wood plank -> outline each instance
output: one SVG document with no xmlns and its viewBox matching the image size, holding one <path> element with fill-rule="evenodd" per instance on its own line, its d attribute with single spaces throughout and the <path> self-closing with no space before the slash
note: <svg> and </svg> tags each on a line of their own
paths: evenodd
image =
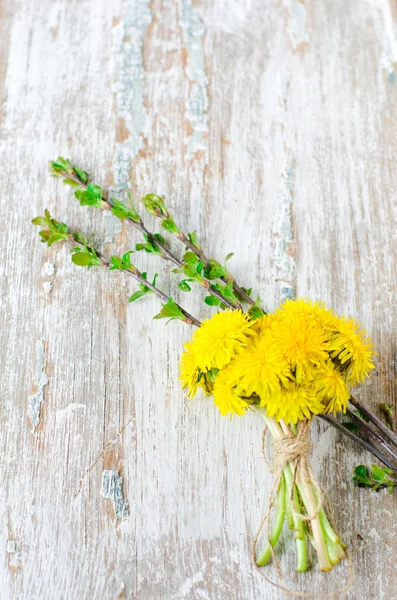
<svg viewBox="0 0 397 600">
<path fill-rule="evenodd" d="M 397 36 L 395 7 L 388 0 L 321 3 L 293 0 L 241 3 L 148 0 L 4 2 L 0 3 L 0 177 L 3 197 L 0 206 L 0 302 L 2 318 L 0 360 L 2 367 L 0 442 L 2 487 L 0 495 L 0 597 L 22 599 L 95 598 L 271 600 L 284 597 L 260 578 L 250 562 L 250 546 L 267 501 L 272 480 L 260 456 L 261 422 L 255 416 L 227 421 L 207 400 L 187 401 L 178 383 L 178 357 L 190 331 L 183 325 L 151 321 L 159 306 L 154 297 L 128 307 L 127 298 L 133 288 L 119 275 L 73 267 L 65 247 L 42 248 L 29 220 L 47 208 L 72 227 L 91 233 L 108 254 L 133 248 L 139 236 L 112 218 L 79 207 L 70 194 L 46 174 L 46 162 L 60 152 L 93 173 L 95 181 L 122 197 L 130 187 L 136 200 L 152 190 L 166 195 L 177 220 L 188 232 L 197 229 L 203 246 L 218 259 L 234 251 L 231 267 L 243 285 L 252 285 L 269 309 L 295 294 L 325 299 L 336 310 L 359 317 L 374 338 L 379 354 L 378 372 L 358 394 L 375 408 L 380 397 L 395 403 L 396 190 L 395 153 Z M 350 481 L 353 466 L 371 459 L 317 421 L 313 422 L 313 465 L 332 502 L 336 522 L 350 548 L 356 572 L 355 586 L 341 597 L 395 599 L 397 584 L 393 558 L 396 550 L 395 497 L 355 489 Z M 119 472 L 129 516 L 116 522 L 114 504 L 101 495 L 103 471 Z M 310 573 L 306 584 L 320 595 L 329 593 L 342 583 L 346 567 L 331 574 Z M 141 253 L 137 265 L 151 274 L 158 270 L 161 286 L 177 298 L 176 281 L 168 282 L 168 267 Z M 28 414 L 28 397 L 36 393 L 42 370 L 48 374 L 38 425 L 34 428 Z M 198 294 L 179 295 L 187 309 L 202 318 L 211 313 Z M 289 585 L 300 587 L 303 578 L 293 574 Z M 293 565 L 293 556 L 280 562 L 287 572 Z"/>
</svg>

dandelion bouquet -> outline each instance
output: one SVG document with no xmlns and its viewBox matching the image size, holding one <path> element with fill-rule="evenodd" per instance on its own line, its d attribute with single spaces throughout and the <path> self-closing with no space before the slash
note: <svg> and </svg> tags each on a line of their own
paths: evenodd
<svg viewBox="0 0 397 600">
<path fill-rule="evenodd" d="M 138 283 L 138 288 L 128 300 L 133 303 L 148 294 L 156 294 L 163 306 L 154 319 L 180 320 L 196 328 L 181 357 L 181 383 L 192 399 L 199 390 L 212 399 L 220 413 L 231 418 L 257 413 L 272 436 L 274 479 L 269 500 L 269 508 L 254 540 L 253 557 L 258 568 L 273 560 L 281 578 L 276 551 L 283 525 L 286 521 L 295 539 L 297 572 L 308 570 L 308 545 L 313 546 L 320 570 L 329 571 L 347 556 L 346 549 L 326 509 L 325 495 L 314 475 L 308 459 L 311 450 L 310 426 L 313 415 L 318 416 L 372 453 L 384 466 L 373 465 L 372 473 L 362 465 L 357 467 L 354 480 L 360 486 L 393 488 L 397 461 L 397 437 L 384 423 L 352 397 L 351 389 L 364 381 L 374 367 L 374 349 L 363 328 L 352 318 L 340 317 L 320 303 L 304 299 L 288 300 L 271 314 L 263 308 L 259 296 L 255 301 L 251 296 L 252 290 L 240 286 L 227 267 L 228 256 L 223 264 L 205 255 L 195 232 L 185 234 L 176 223 L 161 195 L 149 194 L 141 200 L 149 214 L 160 220 L 162 230 L 176 237 L 185 247 L 181 257 L 170 250 L 162 234 L 149 231 L 134 206 L 106 196 L 100 187 L 89 182 L 88 174 L 64 158 L 60 157 L 50 164 L 50 172 L 72 188 L 79 204 L 107 211 L 134 227 L 143 235 L 143 240 L 122 256 L 106 256 L 95 247 L 90 239 L 80 232 L 71 232 L 66 224 L 57 222 L 46 210 L 44 216 L 35 218 L 32 223 L 41 227 L 40 238 L 50 246 L 61 241 L 71 243 L 71 260 L 80 267 L 104 267 L 127 275 Z M 181 276 L 178 286 L 181 292 L 190 292 L 195 284 L 206 289 L 205 303 L 217 311 L 202 323 L 156 285 L 156 276 L 151 280 L 135 266 L 132 255 L 141 251 L 161 257 L 173 265 L 172 272 Z M 267 546 L 257 553 L 257 539 L 266 521 L 267 525 Z M 339 413 L 350 417 L 349 424 L 342 423 L 333 416 Z M 272 508 L 276 514 L 271 524 Z"/>
</svg>

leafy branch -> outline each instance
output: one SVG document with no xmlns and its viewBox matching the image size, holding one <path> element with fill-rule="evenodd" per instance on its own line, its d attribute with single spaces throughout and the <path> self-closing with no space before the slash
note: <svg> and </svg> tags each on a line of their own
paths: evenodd
<svg viewBox="0 0 397 600">
<path fill-rule="evenodd" d="M 31 221 L 34 224 L 45 228 L 39 232 L 41 240 L 50 246 L 56 242 L 66 241 L 74 245 L 71 249 L 72 262 L 78 266 L 90 268 L 95 267 L 105 267 L 111 270 L 120 270 L 138 282 L 139 290 L 128 299 L 130 303 L 149 293 L 155 294 L 164 304 L 162 309 L 155 318 L 168 318 L 181 320 L 188 324 L 200 326 L 200 322 L 172 300 L 165 292 L 156 287 L 156 274 L 151 284 L 147 279 L 147 274 L 140 272 L 131 261 L 132 250 L 121 257 L 113 256 L 109 259 L 90 243 L 87 237 L 79 232 L 70 232 L 66 224 L 57 221 L 51 217 L 47 209 L 44 217 L 37 217 Z M 169 311 L 172 306 L 173 312 L 170 318 Z"/>
<path fill-rule="evenodd" d="M 365 465 L 360 465 L 355 468 L 353 480 L 358 487 L 366 487 L 378 491 L 376 490 L 387 488 L 391 494 L 392 493 L 395 485 L 397 484 L 396 473 L 386 467 L 381 467 L 372 463 L 370 471 Z"/>
<path fill-rule="evenodd" d="M 90 206 L 111 211 L 117 218 L 124 219 L 140 231 L 144 236 L 146 244 L 137 244 L 136 249 L 159 254 L 164 258 L 174 263 L 178 269 L 183 269 L 185 265 L 175 254 L 166 247 L 164 239 L 158 234 L 151 233 L 145 226 L 133 205 L 129 207 L 122 202 L 113 198 L 105 199 L 100 186 L 88 184 L 89 177 L 87 172 L 80 169 L 64 158 L 58 157 L 57 161 L 50 161 L 49 166 L 50 173 L 56 177 L 63 178 L 63 182 L 73 188 L 75 196 L 82 206 Z M 211 282 L 207 277 L 196 272 L 197 277 L 191 278 L 210 291 L 212 295 L 219 300 L 219 306 L 233 308 L 241 308 L 240 302 L 236 295 L 228 293 L 224 296 L 220 287 L 211 286 Z M 164 216 L 168 214 L 165 205 L 159 196 L 152 194 L 147 197 L 147 206 L 157 206 L 159 210 L 164 211 Z M 164 220 L 166 230 L 173 232 L 176 227 L 171 218 Z M 188 291 L 186 284 L 184 291 Z"/>
<path fill-rule="evenodd" d="M 226 267 L 226 262 L 234 255 L 231 253 L 226 256 L 224 265 L 213 259 L 208 258 L 199 244 L 196 232 L 185 234 L 175 222 L 166 205 L 164 196 L 159 196 L 155 194 L 148 194 L 141 200 L 147 211 L 152 215 L 160 219 L 162 227 L 167 231 L 175 235 L 186 247 L 190 252 L 195 254 L 199 262 L 203 264 L 203 274 L 206 279 L 211 280 L 221 279 L 226 285 L 231 284 L 228 289 L 233 291 L 234 302 L 240 302 L 242 301 L 254 306 L 255 302 L 250 296 L 251 291 L 239 286 L 233 276 Z"/>
</svg>

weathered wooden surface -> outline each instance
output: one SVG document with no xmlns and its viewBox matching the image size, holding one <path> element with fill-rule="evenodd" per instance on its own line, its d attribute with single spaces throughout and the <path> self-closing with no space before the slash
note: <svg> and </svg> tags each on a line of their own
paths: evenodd
<svg viewBox="0 0 397 600">
<path fill-rule="evenodd" d="M 271 478 L 260 457 L 261 422 L 253 416 L 227 421 L 207 401 L 188 402 L 178 386 L 178 357 L 189 332 L 184 325 L 150 321 L 158 306 L 154 297 L 128 307 L 128 288 L 121 276 L 72 266 L 66 248 L 41 246 L 29 220 L 48 206 L 56 217 L 95 235 L 106 251 L 133 247 L 138 236 L 113 220 L 80 207 L 46 172 L 46 161 L 61 152 L 92 172 L 99 184 L 132 189 L 136 198 L 152 190 L 165 194 L 183 227 L 198 231 L 205 247 L 219 258 L 235 250 L 232 266 L 244 285 L 252 283 L 270 308 L 294 293 L 325 299 L 335 310 L 355 315 L 365 323 L 379 349 L 379 367 L 370 384 L 358 394 L 374 407 L 380 398 L 395 401 L 396 299 L 396 107 L 397 29 L 395 4 L 386 0 L 316 2 L 304 0 L 235 1 L 62 0 L 2 0 L 0 7 L 0 176 L 2 200 L 0 206 L 1 389 L 0 598 L 29 600 L 129 598 L 140 599 L 273 599 L 283 597 L 259 577 L 250 562 L 250 542 L 265 508 Z M 350 483 L 353 464 L 372 460 L 316 421 L 313 426 L 315 446 L 313 463 L 334 507 L 336 523 L 350 547 L 357 578 L 354 588 L 343 598 L 392 600 L 397 596 L 396 553 L 396 496 L 359 491 Z M 130 517 L 116 522 L 113 503 L 101 495 L 102 474 L 106 469 L 120 472 Z M 306 583 L 320 593 L 332 592 L 348 574 L 345 567 L 328 576 L 312 572 Z M 168 287 L 166 266 L 149 256 L 139 256 L 140 264 Z M 185 299 L 188 308 L 202 316 L 209 313 L 194 295 Z M 41 399 L 40 423 L 34 428 L 27 412 L 31 395 L 31 416 Z M 303 577 L 293 577 L 288 583 L 298 587 Z"/>
</svg>

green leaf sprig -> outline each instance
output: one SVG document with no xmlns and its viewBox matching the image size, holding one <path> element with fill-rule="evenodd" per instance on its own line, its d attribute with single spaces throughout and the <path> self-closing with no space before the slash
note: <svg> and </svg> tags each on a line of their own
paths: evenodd
<svg viewBox="0 0 397 600">
<path fill-rule="evenodd" d="M 137 244 L 136 249 L 159 255 L 175 264 L 178 269 L 183 269 L 184 264 L 165 244 L 164 238 L 158 234 L 154 234 L 147 230 L 136 210 L 131 203 L 131 208 L 113 198 L 105 199 L 101 187 L 88 183 L 89 175 L 74 165 L 66 159 L 60 157 L 55 161 L 50 161 L 50 171 L 55 177 L 63 178 L 63 182 L 75 189 L 75 195 L 82 206 L 89 206 L 102 209 L 111 210 L 116 217 L 124 219 L 132 224 L 144 235 L 145 243 Z M 155 216 L 161 216 L 163 228 L 172 233 L 179 235 L 179 230 L 172 218 L 164 202 L 164 198 L 155 194 L 148 194 L 143 200 L 145 207 L 149 213 Z M 219 306 L 233 308 L 241 308 L 240 301 L 235 295 L 233 300 L 229 293 L 227 298 L 222 296 L 221 288 L 213 290 L 214 295 L 220 299 Z M 211 282 L 203 276 L 190 278 L 208 289 Z M 186 238 L 195 250 L 199 251 L 199 248 L 195 234 L 190 234 L 190 238 Z M 189 291 L 189 281 L 184 279 L 180 288 Z"/>
<path fill-rule="evenodd" d="M 387 488 L 391 494 L 397 482 L 395 473 L 391 469 L 372 464 L 370 469 L 363 465 L 358 465 L 355 469 L 353 479 L 354 483 L 359 487 L 365 487 L 376 491 L 382 489 Z"/>
<path fill-rule="evenodd" d="M 233 291 L 233 295 L 227 291 L 228 300 L 232 301 L 237 308 L 241 308 L 240 303 L 245 302 L 251 305 L 255 305 L 254 301 L 250 296 L 247 289 L 239 286 L 235 279 L 226 267 L 226 263 L 234 254 L 229 252 L 225 259 L 225 265 L 221 265 L 218 261 L 208 258 L 204 253 L 198 241 L 196 232 L 185 234 L 175 222 L 166 205 L 164 196 L 159 196 L 155 194 L 148 194 L 141 200 L 150 215 L 160 218 L 162 227 L 177 237 L 186 247 L 189 250 L 197 256 L 199 263 L 203 263 L 203 276 L 208 280 L 220 279 L 226 284 L 230 283 Z M 211 305 L 222 307 L 222 302 Z M 219 286 L 218 291 L 220 292 L 221 288 Z"/>
<path fill-rule="evenodd" d="M 68 227 L 64 224 L 59 222 L 52 218 L 48 210 L 46 208 L 44 216 L 38 216 L 32 220 L 32 224 L 43 227 L 39 234 L 43 243 L 47 243 L 49 247 L 53 244 L 59 241 L 67 240 L 69 237 Z"/>
<path fill-rule="evenodd" d="M 117 270 L 121 271 L 132 277 L 138 282 L 139 290 L 131 295 L 128 302 L 132 302 L 150 293 L 157 295 L 164 304 L 159 314 L 155 316 L 156 319 L 163 318 L 178 319 L 196 326 L 200 326 L 200 321 L 194 317 L 179 305 L 174 302 L 170 297 L 156 286 L 157 273 L 151 283 L 147 280 L 147 274 L 140 272 L 131 261 L 132 250 L 126 253 L 121 257 L 115 256 L 107 258 L 93 245 L 85 235 L 80 232 L 70 232 L 66 224 L 60 223 L 51 217 L 47 209 L 44 217 L 37 217 L 31 221 L 35 225 L 46 227 L 46 229 L 40 231 L 40 238 L 50 246 L 54 243 L 64 241 L 78 245 L 71 247 L 72 262 L 77 266 L 90 268 L 103 266 L 112 271 Z"/>
</svg>

